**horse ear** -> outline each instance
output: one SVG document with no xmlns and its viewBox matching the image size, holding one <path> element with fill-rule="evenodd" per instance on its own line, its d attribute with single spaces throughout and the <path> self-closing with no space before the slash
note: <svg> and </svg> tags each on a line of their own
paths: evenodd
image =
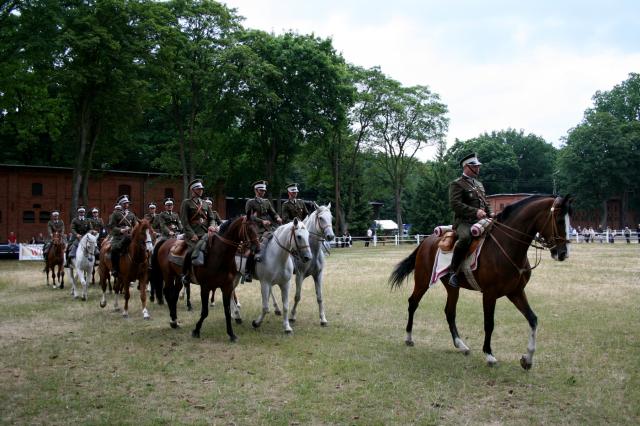
<svg viewBox="0 0 640 426">
<path fill-rule="evenodd" d="M 319 207 L 319 206 L 314 200 L 313 205 L 315 210 L 316 208 L 316 211 Z"/>
<path fill-rule="evenodd" d="M 328 203 L 327 207 L 330 211 L 331 207 L 331 202 L 329 202 L 329 205 Z"/>
<path fill-rule="evenodd" d="M 295 217 L 293 223 L 294 223 L 294 227 L 297 227 L 299 222 L 297 217 Z"/>
</svg>

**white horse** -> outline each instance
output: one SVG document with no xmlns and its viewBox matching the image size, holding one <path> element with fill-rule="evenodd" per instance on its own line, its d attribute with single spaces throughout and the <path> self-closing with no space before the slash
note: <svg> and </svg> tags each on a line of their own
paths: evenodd
<svg viewBox="0 0 640 426">
<path fill-rule="evenodd" d="M 93 232 L 89 232 L 81 238 L 77 248 L 75 258 L 69 260 L 70 266 L 70 274 L 72 285 L 71 294 L 75 300 L 79 297 L 76 287 L 76 276 L 82 285 L 82 300 L 86 301 L 88 297 L 87 292 L 87 281 L 91 276 L 96 259 L 95 254 L 97 243 L 97 236 Z"/>
<path fill-rule="evenodd" d="M 331 202 L 326 206 L 319 206 L 314 203 L 316 210 L 306 217 L 304 223 L 310 235 L 309 240 L 312 256 L 312 260 L 306 263 L 302 263 L 297 259 L 295 263 L 296 271 L 296 290 L 293 309 L 291 310 L 290 321 L 295 323 L 298 304 L 301 298 L 302 285 L 305 278 L 311 275 L 314 280 L 320 320 L 321 326 L 327 326 L 328 322 L 325 316 L 322 292 L 323 276 L 323 272 L 325 261 L 324 242 L 333 240 L 335 236 L 332 227 Z"/>
<path fill-rule="evenodd" d="M 285 333 L 289 333 L 293 331 L 289 323 L 289 294 L 294 266 L 292 255 L 300 258 L 302 262 L 308 262 L 311 258 L 311 251 L 309 245 L 309 233 L 304 223 L 296 218 L 293 222 L 280 226 L 273 232 L 273 236 L 261 248 L 261 261 L 256 264 L 256 277 L 261 281 L 262 311 L 259 317 L 252 322 L 253 328 L 258 328 L 269 311 L 269 296 L 274 285 L 280 286 L 283 308 L 283 325 Z M 238 274 L 236 280 L 240 279 Z"/>
</svg>

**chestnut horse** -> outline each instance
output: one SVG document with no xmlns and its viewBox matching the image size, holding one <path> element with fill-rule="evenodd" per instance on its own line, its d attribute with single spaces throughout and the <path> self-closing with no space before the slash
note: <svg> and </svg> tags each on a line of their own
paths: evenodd
<svg viewBox="0 0 640 426">
<path fill-rule="evenodd" d="M 119 311 L 118 300 L 119 293 L 124 293 L 125 304 L 122 314 L 124 318 L 128 317 L 128 302 L 130 298 L 130 283 L 137 280 L 144 319 L 151 319 L 147 307 L 147 300 L 146 296 L 150 259 L 153 248 L 153 230 L 147 220 L 142 220 L 135 225 L 130 234 L 128 247 L 120 256 L 120 272 L 114 283 L 114 310 Z M 105 308 L 106 302 L 107 281 L 111 267 L 111 258 L 107 256 L 110 250 L 110 244 L 103 244 L 100 251 L 100 262 L 99 266 L 100 278 L 100 284 L 103 292 L 100 307 Z"/>
<path fill-rule="evenodd" d="M 491 337 L 494 326 L 494 312 L 497 299 L 505 295 L 526 318 L 530 326 L 530 332 L 527 353 L 519 360 L 523 369 L 530 369 L 533 364 L 533 357 L 536 347 L 537 317 L 530 307 L 524 289 L 531 276 L 531 272 L 537 265 L 531 267 L 527 256 L 528 248 L 536 238 L 536 249 L 548 248 L 553 259 L 561 261 L 568 257 L 567 239 L 571 212 L 571 198 L 542 195 L 534 195 L 506 207 L 497 217 L 487 235 L 478 260 L 478 268 L 472 273 L 482 292 L 485 336 L 483 348 L 488 365 L 492 366 L 497 363 L 491 347 Z M 409 346 L 413 346 L 412 334 L 413 318 L 422 296 L 427 292 L 440 237 L 431 235 L 421 243 L 411 255 L 398 264 L 388 280 L 392 288 L 401 286 L 404 279 L 415 270 L 414 277 L 414 290 L 408 301 L 409 316 L 407 326 L 405 343 Z M 440 279 L 444 282 L 447 293 L 445 312 L 454 346 L 466 355 L 470 350 L 460 338 L 455 321 L 459 289 L 447 285 L 448 275 Z M 463 273 L 459 274 L 460 287 L 472 290 Z"/>
<path fill-rule="evenodd" d="M 236 219 L 226 221 L 220 228 L 217 234 L 213 234 L 209 236 L 207 249 L 203 266 L 193 266 L 193 275 L 201 288 L 201 299 L 202 303 L 200 319 L 192 333 L 192 337 L 200 337 L 200 331 L 203 321 L 208 315 L 208 294 L 218 288 L 222 291 L 227 333 L 233 343 L 238 339 L 231 326 L 231 299 L 234 288 L 234 278 L 237 271 L 235 261 L 235 254 L 239 251 L 243 252 L 247 249 L 258 251 L 259 245 L 256 225 L 245 216 L 241 216 Z M 176 242 L 174 238 L 158 244 L 154 251 L 152 262 L 152 286 L 157 289 L 159 280 L 164 282 L 163 292 L 169 308 L 171 320 L 169 325 L 173 328 L 178 328 L 177 311 L 177 303 L 182 284 L 180 278 L 183 268 L 169 261 L 169 251 Z"/>
<path fill-rule="evenodd" d="M 50 248 L 47 256 L 45 269 L 46 279 L 47 280 L 46 284 L 49 285 L 49 270 L 51 270 L 52 284 L 55 289 L 56 287 L 56 276 L 58 280 L 60 289 L 64 289 L 64 274 L 65 276 L 64 268 L 65 254 L 66 245 L 62 239 L 62 235 L 58 232 L 54 232 Z M 58 271 L 56 274 L 55 269 L 57 265 Z"/>
</svg>

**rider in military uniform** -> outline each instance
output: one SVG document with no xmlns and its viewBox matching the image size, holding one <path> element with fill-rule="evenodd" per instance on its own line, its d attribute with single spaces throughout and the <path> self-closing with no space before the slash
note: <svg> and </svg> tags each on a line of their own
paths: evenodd
<svg viewBox="0 0 640 426">
<path fill-rule="evenodd" d="M 103 219 L 102 219 L 99 214 L 99 210 L 96 206 L 92 210 L 92 217 L 89 219 L 91 223 L 91 229 L 97 232 L 97 233 L 101 233 L 105 226 Z"/>
<path fill-rule="evenodd" d="M 460 162 L 463 170 L 463 175 L 449 184 L 449 198 L 450 206 L 454 213 L 454 228 L 458 238 L 455 245 L 449 275 L 449 286 L 458 287 L 457 270 L 464 259 L 472 242 L 472 237 L 470 229 L 472 225 L 482 219 L 492 216 L 491 208 L 486 198 L 484 187 L 481 182 L 476 179 L 479 175 L 481 163 L 474 152 L 464 157 Z"/>
<path fill-rule="evenodd" d="M 119 209 L 115 208 L 110 218 L 109 225 L 108 225 L 111 230 L 112 239 L 111 242 L 111 252 L 112 274 L 115 279 L 119 275 L 119 262 L 124 240 L 129 236 L 133 227 L 137 224 L 138 220 L 134 213 L 128 210 L 130 201 L 127 195 L 122 195 L 118 200 Z"/>
<path fill-rule="evenodd" d="M 304 220 L 308 215 L 308 211 L 304 201 L 300 200 L 297 198 L 299 190 L 298 189 L 297 182 L 287 185 L 288 197 L 290 198 L 282 204 L 282 220 L 284 224 L 291 222 L 296 217 L 300 220 Z"/>
<path fill-rule="evenodd" d="M 92 229 L 92 222 L 85 215 L 86 209 L 82 206 L 77 209 L 78 216 L 71 221 L 71 243 L 67 249 L 66 267 L 69 267 L 69 259 L 75 258 L 78 245 L 83 236 Z"/>
<path fill-rule="evenodd" d="M 43 245 L 43 257 L 46 265 L 48 254 L 50 249 L 52 240 L 54 233 L 58 232 L 60 235 L 63 242 L 66 241 L 65 230 L 65 226 L 63 221 L 59 217 L 59 212 L 55 209 L 51 214 L 51 218 L 48 222 L 47 226 L 48 232 L 48 238 L 47 242 Z"/>
<path fill-rule="evenodd" d="M 192 262 L 196 266 L 204 265 L 204 251 L 206 247 L 207 238 L 209 234 L 217 232 L 222 221 L 219 215 L 210 208 L 208 203 L 202 197 L 204 187 L 201 179 L 195 179 L 189 185 L 191 198 L 183 200 L 181 207 L 180 219 L 184 228 L 185 239 L 190 248 L 185 257 L 185 261 L 183 265 L 183 282 L 187 283 L 189 279 L 188 273 Z"/>
<path fill-rule="evenodd" d="M 264 198 L 267 188 L 267 181 L 261 180 L 253 183 L 255 197 L 248 200 L 245 207 L 245 211 L 248 218 L 256 223 L 258 230 L 258 234 L 262 237 L 266 231 L 272 231 L 273 222 L 277 222 L 278 224 L 282 224 L 282 218 L 276 212 L 268 199 Z M 247 259 L 246 272 L 243 280 L 247 282 L 252 282 L 252 272 L 256 261 L 260 261 L 259 255 L 257 256 L 252 255 Z"/>
<path fill-rule="evenodd" d="M 158 221 L 159 217 L 159 216 L 156 212 L 157 205 L 153 202 L 152 201 L 148 206 L 148 212 L 145 214 L 144 219 L 146 219 L 150 224 L 152 228 L 156 233 L 160 233 L 160 226 Z"/>
<path fill-rule="evenodd" d="M 179 233 L 183 231 L 182 223 L 181 223 L 179 215 L 173 211 L 174 203 L 171 198 L 167 198 L 164 203 L 166 209 L 158 215 L 158 221 L 162 240 L 164 240 L 175 237 Z"/>
</svg>

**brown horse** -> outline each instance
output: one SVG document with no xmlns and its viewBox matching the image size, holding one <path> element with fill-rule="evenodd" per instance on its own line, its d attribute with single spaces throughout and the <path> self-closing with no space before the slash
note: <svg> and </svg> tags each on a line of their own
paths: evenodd
<svg viewBox="0 0 640 426">
<path fill-rule="evenodd" d="M 49 284 L 49 271 L 51 270 L 52 283 L 54 288 L 56 288 L 56 276 L 58 279 L 60 289 L 64 288 L 64 256 L 66 245 L 63 240 L 62 236 L 59 232 L 55 232 L 52 237 L 51 246 L 48 253 L 46 261 L 45 271 L 47 282 L 47 287 Z M 58 269 L 57 275 L 55 271 L 56 265 Z"/>
<path fill-rule="evenodd" d="M 536 346 L 537 317 L 529 305 L 524 289 L 531 276 L 531 272 L 537 265 L 531 267 L 527 255 L 528 249 L 535 238 L 539 245 L 535 248 L 549 248 L 553 259 L 561 261 L 568 257 L 567 243 L 569 222 L 571 211 L 571 197 L 540 196 L 535 195 L 508 206 L 497 217 L 485 240 L 478 262 L 479 266 L 473 274 L 482 292 L 483 302 L 485 338 L 483 348 L 487 362 L 491 366 L 497 362 L 491 347 L 491 337 L 494 326 L 494 312 L 497 299 L 505 295 L 526 318 L 530 326 L 530 335 L 526 353 L 519 361 L 524 369 L 530 369 L 533 364 L 533 356 Z M 413 346 L 412 333 L 413 317 L 421 299 L 428 289 L 440 237 L 431 235 L 408 257 L 397 265 L 389 280 L 391 287 L 400 287 L 403 281 L 415 268 L 414 279 L 414 290 L 409 299 L 406 345 Z M 465 354 L 469 354 L 469 349 L 459 336 L 455 320 L 459 289 L 448 285 L 448 275 L 441 279 L 445 284 L 447 299 L 445 310 L 446 317 L 455 347 Z M 467 281 L 463 273 L 459 273 L 460 287 L 473 289 Z"/>
<path fill-rule="evenodd" d="M 207 249 L 203 266 L 193 266 L 193 275 L 201 288 L 201 297 L 202 305 L 200 319 L 192 333 L 193 337 L 200 337 L 200 331 L 203 321 L 208 315 L 208 294 L 218 288 L 222 290 L 227 333 L 232 341 L 236 341 L 238 337 L 234 334 L 231 324 L 231 315 L 230 302 L 234 287 L 234 279 L 236 272 L 235 256 L 238 251 L 242 252 L 247 249 L 258 251 L 259 247 L 257 229 L 254 223 L 242 216 L 234 220 L 228 220 L 221 226 L 219 233 L 209 236 Z M 180 278 L 183 268 L 169 261 L 169 250 L 175 244 L 176 240 L 172 239 L 159 244 L 154 251 L 152 262 L 152 286 L 157 288 L 158 280 L 164 281 L 163 293 L 167 301 L 171 317 L 170 326 L 178 329 L 177 310 L 177 303 L 182 284 Z"/>
<path fill-rule="evenodd" d="M 153 231 L 147 220 L 142 220 L 132 229 L 126 249 L 120 257 L 120 272 L 114 283 L 114 309 L 119 312 L 118 295 L 124 293 L 125 304 L 122 317 L 128 317 L 128 302 L 130 298 L 130 283 L 137 280 L 144 319 L 151 319 L 147 307 L 147 299 L 146 295 L 148 279 L 148 272 L 153 244 Z M 100 305 L 103 309 L 106 305 L 106 294 L 109 272 L 112 267 L 109 253 L 111 248 L 110 244 L 103 244 L 100 251 L 100 283 L 103 293 Z"/>
</svg>

